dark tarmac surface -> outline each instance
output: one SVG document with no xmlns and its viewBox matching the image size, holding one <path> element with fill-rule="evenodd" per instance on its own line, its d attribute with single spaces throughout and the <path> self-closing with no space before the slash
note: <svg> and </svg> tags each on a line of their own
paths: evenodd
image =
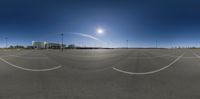
<svg viewBox="0 0 200 99">
<path fill-rule="evenodd" d="M 57 50 L 0 50 L 0 99 L 200 99 L 200 50 L 196 49 L 100 49 L 98 50 L 64 50 L 64 52 Z M 143 73 L 153 71 L 158 70 L 156 73 L 136 75 L 128 73 Z M 116 68 L 124 72 L 118 71 L 112 68 Z M 162 67 L 169 66 L 166 68 Z"/>
</svg>

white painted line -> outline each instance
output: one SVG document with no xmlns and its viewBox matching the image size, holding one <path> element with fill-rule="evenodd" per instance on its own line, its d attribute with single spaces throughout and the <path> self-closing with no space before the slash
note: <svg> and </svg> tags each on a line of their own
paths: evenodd
<svg viewBox="0 0 200 99">
<path fill-rule="evenodd" d="M 187 59 L 193 59 L 197 57 L 195 57 L 181 57 Z"/>
<path fill-rule="evenodd" d="M 57 66 L 52 68 L 42 69 L 32 69 L 26 68 L 19 66 L 16 65 L 11 63 L 0 57 L 0 60 L 8 64 L 13 67 L 23 70 L 28 71 L 41 72 L 45 71 L 49 71 L 61 68 L 63 66 Z"/>
<path fill-rule="evenodd" d="M 200 56 L 194 52 L 192 50 L 193 55 L 197 56 L 196 57 L 196 58 L 200 58 Z"/>
<path fill-rule="evenodd" d="M 153 74 L 161 71 L 165 69 L 170 67 L 171 66 L 175 63 L 182 58 L 185 53 L 184 53 L 178 57 L 172 62 L 166 66 L 163 67 L 159 69 L 153 71 L 145 72 L 138 73 L 130 72 L 118 69 L 114 67 L 112 67 L 113 70 L 123 73 L 131 75 L 144 75 Z"/>
</svg>

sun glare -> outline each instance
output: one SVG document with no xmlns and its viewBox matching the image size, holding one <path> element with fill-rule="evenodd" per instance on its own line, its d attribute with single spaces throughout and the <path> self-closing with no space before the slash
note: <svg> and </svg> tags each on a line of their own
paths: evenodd
<svg viewBox="0 0 200 99">
<path fill-rule="evenodd" d="M 103 34 L 104 31 L 102 30 L 104 29 L 98 28 L 97 31 L 98 34 Z"/>
</svg>

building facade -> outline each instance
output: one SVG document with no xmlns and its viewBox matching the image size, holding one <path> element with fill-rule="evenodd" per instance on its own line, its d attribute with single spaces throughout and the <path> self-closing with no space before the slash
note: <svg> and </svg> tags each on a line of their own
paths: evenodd
<svg viewBox="0 0 200 99">
<path fill-rule="evenodd" d="M 44 42 L 40 42 L 32 41 L 32 46 L 37 49 L 58 49 L 62 48 L 62 45 L 58 43 Z M 63 44 L 64 49 L 66 45 Z"/>
<path fill-rule="evenodd" d="M 32 41 L 32 46 L 37 49 L 44 49 L 45 47 L 45 42 L 42 42 Z"/>
<path fill-rule="evenodd" d="M 57 49 L 61 48 L 61 45 L 57 43 L 46 43 L 45 46 L 45 48 L 50 49 Z"/>
</svg>

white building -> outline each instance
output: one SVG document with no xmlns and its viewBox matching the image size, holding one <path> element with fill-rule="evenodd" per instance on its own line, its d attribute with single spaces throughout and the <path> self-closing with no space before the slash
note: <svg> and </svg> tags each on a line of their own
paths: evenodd
<svg viewBox="0 0 200 99">
<path fill-rule="evenodd" d="M 44 42 L 40 42 L 32 41 L 32 45 L 34 48 L 41 49 L 49 48 L 52 49 L 57 49 L 61 48 L 61 44 L 57 43 Z M 65 45 L 62 46 L 65 47 Z"/>
<path fill-rule="evenodd" d="M 40 49 L 44 49 L 45 47 L 46 42 L 40 42 L 32 41 L 32 46 L 35 48 Z"/>
</svg>

